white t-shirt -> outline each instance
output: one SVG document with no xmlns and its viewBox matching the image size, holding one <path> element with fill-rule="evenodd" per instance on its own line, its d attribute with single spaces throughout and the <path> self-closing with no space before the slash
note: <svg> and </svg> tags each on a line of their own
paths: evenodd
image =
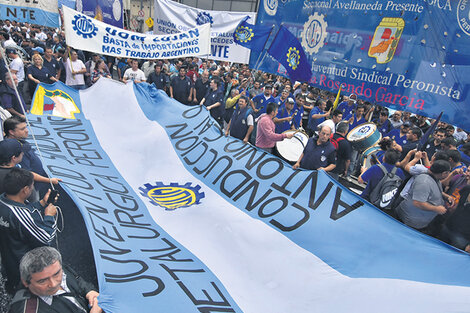
<svg viewBox="0 0 470 313">
<path fill-rule="evenodd" d="M 20 82 L 24 81 L 25 77 L 24 68 L 24 64 L 21 58 L 20 57 L 16 57 L 18 58 L 13 59 L 10 64 L 10 70 L 18 71 L 16 73 L 17 79 L 18 77 L 18 82 Z"/>
<path fill-rule="evenodd" d="M 145 75 L 143 71 L 139 69 L 138 68 L 135 72 L 132 68 L 130 68 L 126 70 L 124 74 L 124 78 L 127 80 L 138 81 L 146 81 Z"/>
<path fill-rule="evenodd" d="M 72 75 L 72 71 L 77 72 L 81 70 L 86 68 L 83 62 L 79 59 L 75 61 L 71 62 L 70 58 L 67 58 L 66 62 L 64 62 L 64 66 L 66 71 L 66 85 L 70 86 L 79 85 L 84 85 L 85 83 L 84 78 L 84 74 L 78 74 Z"/>
</svg>

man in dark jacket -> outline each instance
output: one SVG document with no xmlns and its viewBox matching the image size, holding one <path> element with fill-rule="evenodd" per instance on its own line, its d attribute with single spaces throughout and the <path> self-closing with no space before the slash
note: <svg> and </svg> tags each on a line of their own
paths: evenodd
<svg viewBox="0 0 470 313">
<path fill-rule="evenodd" d="M 51 247 L 39 247 L 28 252 L 21 260 L 20 267 L 21 281 L 26 288 L 20 289 L 13 298 L 10 313 L 18 313 L 28 312 L 27 307 L 35 307 L 34 312 L 41 313 L 57 312 L 66 313 L 82 313 L 86 312 L 95 313 L 103 312 L 98 303 L 99 292 L 95 291 L 93 286 L 85 281 L 70 270 L 66 268 L 62 268 L 62 259 L 60 253 L 55 249 Z"/>
<path fill-rule="evenodd" d="M 5 193 L 0 196 L 0 246 L 2 258 L 2 262 L 7 274 L 7 288 L 10 292 L 18 284 L 19 278 L 18 268 L 21 257 L 28 251 L 40 246 L 49 245 L 56 236 L 57 226 L 56 221 L 54 217 L 57 212 L 57 208 L 52 204 L 47 203 L 50 192 L 40 201 L 33 203 L 26 203 L 33 190 L 33 174 L 25 169 L 14 168 L 5 176 L 4 183 Z"/>
</svg>

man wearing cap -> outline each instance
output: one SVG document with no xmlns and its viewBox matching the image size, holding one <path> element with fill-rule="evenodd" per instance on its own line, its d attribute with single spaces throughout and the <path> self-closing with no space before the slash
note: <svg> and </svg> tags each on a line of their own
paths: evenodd
<svg viewBox="0 0 470 313">
<path fill-rule="evenodd" d="M 345 101 L 339 104 L 337 108 L 339 110 L 342 112 L 342 118 L 346 120 L 349 120 L 352 116 L 354 110 L 356 109 L 357 95 L 353 94 L 352 93 L 349 97 L 348 101 Z"/>
<path fill-rule="evenodd" d="M 277 107 L 282 108 L 284 106 L 286 102 L 289 97 L 289 91 L 288 89 L 284 89 L 281 93 L 281 95 L 275 98 L 274 97 L 274 102 L 279 106 Z"/>
<path fill-rule="evenodd" d="M 294 115 L 299 114 L 294 109 L 295 104 L 293 98 L 288 98 L 284 106 L 281 106 L 276 117 L 273 120 L 276 125 L 275 132 L 279 134 L 291 129 L 296 129 L 301 125 L 294 125 Z"/>
<path fill-rule="evenodd" d="M 255 113 L 255 117 L 259 117 L 262 114 L 266 112 L 267 104 L 275 101 L 274 97 L 272 97 L 272 85 L 270 84 L 266 84 L 268 85 L 265 85 L 263 93 L 261 93 L 252 98 L 251 102 L 251 106 L 253 110 Z"/>
<path fill-rule="evenodd" d="M 310 113 L 307 126 L 307 131 L 309 136 L 312 136 L 317 130 L 318 125 L 324 122 L 326 118 L 330 115 L 330 111 L 325 112 L 326 104 L 326 103 L 323 99 L 319 99 L 317 102 L 317 106 L 314 107 L 310 112 Z"/>
<path fill-rule="evenodd" d="M 26 110 L 26 105 L 22 94 L 19 88 L 17 76 L 15 74 L 7 72 L 5 74 L 5 78 L 4 82 L 0 85 L 0 105 L 5 109 L 10 112 L 11 115 L 14 116 L 24 117 L 24 113 Z M 15 85 L 18 89 L 19 99 L 18 98 L 14 88 L 15 88 Z"/>
<path fill-rule="evenodd" d="M 450 173 L 451 168 L 449 162 L 442 160 L 437 160 L 430 166 L 427 173 L 416 175 L 408 193 L 406 194 L 404 199 L 396 209 L 399 218 L 407 225 L 426 233 L 430 232 L 429 226 L 431 222 L 436 216 L 445 214 L 449 208 L 453 205 L 449 196 L 444 194 L 440 180 L 445 179 Z"/>
<path fill-rule="evenodd" d="M 407 134 L 412 125 L 409 121 L 403 123 L 399 129 L 393 129 L 385 136 L 387 137 L 391 137 L 389 138 L 394 139 L 397 144 L 403 147 L 408 142 L 407 139 Z"/>
<path fill-rule="evenodd" d="M 216 78 L 211 79 L 210 86 L 209 90 L 205 96 L 201 101 L 200 105 L 204 105 L 209 110 L 212 117 L 217 121 L 219 125 L 223 128 L 223 122 L 224 122 L 223 118 L 225 110 L 225 105 L 223 101 L 223 93 L 219 87 L 221 83 L 220 79 L 216 77 Z"/>
<path fill-rule="evenodd" d="M 33 184 L 33 174 L 26 170 L 18 168 L 14 168 L 5 176 L 4 181 L 5 192 L 0 197 L 0 245 L 2 260 L 2 264 L 6 271 L 7 275 L 7 289 L 10 293 L 18 285 L 20 278 L 18 269 L 21 258 L 25 253 L 37 247 L 51 244 L 56 235 L 57 225 L 54 217 L 57 212 L 57 208 L 52 204 L 47 203 L 50 192 L 48 192 L 42 200 L 37 202 L 31 203 L 27 201 L 34 189 Z"/>
</svg>

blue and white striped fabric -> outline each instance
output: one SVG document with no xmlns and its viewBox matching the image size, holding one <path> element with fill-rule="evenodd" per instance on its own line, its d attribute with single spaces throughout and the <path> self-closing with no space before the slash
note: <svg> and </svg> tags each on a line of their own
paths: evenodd
<svg viewBox="0 0 470 313">
<path fill-rule="evenodd" d="M 470 255 L 417 232 L 390 218 L 332 180 L 323 172 L 292 170 L 288 164 L 236 139 L 224 137 L 204 107 L 188 107 L 176 102 L 147 84 L 125 84 L 101 78 L 92 88 L 77 92 L 61 84 L 42 86 L 54 97 L 43 102 L 59 104 L 64 93 L 70 96 L 81 111 L 72 119 L 50 116 L 30 115 L 49 173 L 63 179 L 68 191 L 81 210 L 91 239 L 98 273 L 101 305 L 107 313 L 134 312 L 252 312 L 466 312 L 470 306 Z"/>
</svg>

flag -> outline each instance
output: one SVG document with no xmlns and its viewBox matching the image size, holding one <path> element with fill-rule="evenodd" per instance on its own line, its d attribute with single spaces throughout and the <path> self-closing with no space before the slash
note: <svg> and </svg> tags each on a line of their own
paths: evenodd
<svg viewBox="0 0 470 313">
<path fill-rule="evenodd" d="M 275 59 L 283 65 L 287 71 L 288 75 L 292 80 L 305 81 L 309 81 L 312 75 L 312 73 L 304 51 L 299 41 L 287 28 L 281 25 L 277 34 L 267 52 Z"/>
<path fill-rule="evenodd" d="M 417 148 L 418 151 L 424 151 L 426 148 L 426 144 L 427 142 L 434 132 L 443 114 L 443 112 L 441 112 L 438 117 L 435 121 L 431 126 L 421 138 Z M 433 156 L 428 156 L 429 158 Z"/>
<path fill-rule="evenodd" d="M 49 175 L 63 179 L 62 184 L 81 211 L 93 249 L 100 292 L 100 305 L 106 313 L 134 312 L 144 313 L 237 312 L 255 313 L 302 312 L 466 312 L 470 304 L 470 255 L 399 223 L 340 185 L 322 171 L 295 170 L 277 157 L 232 137 L 226 137 L 204 106 L 185 106 L 148 84 L 126 84 L 101 77 L 91 88 L 78 92 L 63 84 L 43 85 L 42 100 L 33 104 L 49 103 L 48 96 L 61 97 L 78 107 L 73 119 L 62 118 L 59 111 L 53 116 L 28 114 Z"/>
<path fill-rule="evenodd" d="M 335 111 L 337 108 L 339 104 L 340 97 L 341 93 L 342 85 L 341 83 L 340 86 L 334 102 L 332 109 L 332 111 Z"/>
<path fill-rule="evenodd" d="M 240 45 L 250 49 L 254 51 L 260 51 L 264 50 L 265 45 L 272 31 L 273 27 L 264 26 L 260 25 L 253 25 L 248 23 L 247 20 L 249 18 L 248 16 L 241 21 L 235 30 L 233 35 L 234 41 Z"/>
</svg>

